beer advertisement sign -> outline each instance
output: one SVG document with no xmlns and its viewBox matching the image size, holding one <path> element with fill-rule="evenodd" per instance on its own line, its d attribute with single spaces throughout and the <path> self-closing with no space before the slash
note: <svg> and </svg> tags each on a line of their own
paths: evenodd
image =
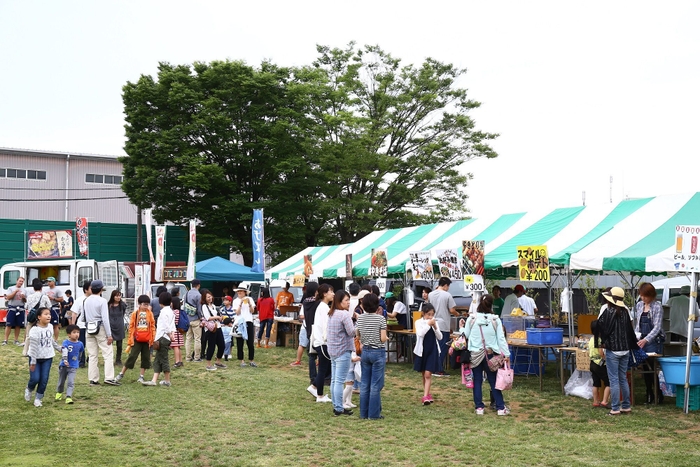
<svg viewBox="0 0 700 467">
<path fill-rule="evenodd" d="M 700 237 L 700 226 L 686 225 L 676 225 L 675 229 L 673 263 L 675 270 L 682 271 L 696 272 L 700 271 L 700 251 L 698 247 L 698 237 Z"/>
</svg>

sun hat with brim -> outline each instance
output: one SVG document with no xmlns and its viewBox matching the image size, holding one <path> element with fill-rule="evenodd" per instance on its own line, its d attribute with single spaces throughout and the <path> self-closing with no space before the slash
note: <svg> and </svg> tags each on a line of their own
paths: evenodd
<svg viewBox="0 0 700 467">
<path fill-rule="evenodd" d="M 626 304 L 624 302 L 624 294 L 625 294 L 623 289 L 619 287 L 613 287 L 607 292 L 603 292 L 603 297 L 609 302 L 617 306 L 624 307 L 626 308 Z"/>
<path fill-rule="evenodd" d="M 239 287 L 234 289 L 234 292 L 238 292 L 242 291 L 247 293 L 248 291 L 248 289 L 243 287 Z"/>
</svg>

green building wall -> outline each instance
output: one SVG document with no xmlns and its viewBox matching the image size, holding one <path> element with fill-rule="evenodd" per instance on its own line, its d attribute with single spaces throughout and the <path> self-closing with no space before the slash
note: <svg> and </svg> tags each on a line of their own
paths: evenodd
<svg viewBox="0 0 700 467">
<path fill-rule="evenodd" d="M 115 260 L 122 261 L 136 261 L 137 226 L 133 224 L 123 224 L 101 223 L 94 222 L 88 224 L 89 248 L 89 258 L 99 261 Z M 27 247 L 27 239 L 26 232 L 30 231 L 51 230 L 75 230 L 75 222 L 67 222 L 32 220 L 0 219 L 0 266 L 8 263 L 24 261 Z M 186 262 L 189 250 L 188 231 L 178 226 L 166 226 L 166 262 L 179 261 Z M 228 259 L 228 252 L 207 252 L 198 248 L 196 258 L 198 262 L 218 255 Z M 145 226 L 142 226 L 142 259 L 147 262 L 149 258 Z M 155 254 L 155 228 L 152 232 L 153 250 Z M 74 241 L 74 255 L 78 254 L 77 247 Z"/>
</svg>

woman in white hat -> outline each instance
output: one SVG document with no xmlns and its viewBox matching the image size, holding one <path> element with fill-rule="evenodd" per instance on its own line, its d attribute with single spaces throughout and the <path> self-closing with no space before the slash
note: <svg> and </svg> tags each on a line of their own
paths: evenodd
<svg viewBox="0 0 700 467">
<path fill-rule="evenodd" d="M 631 412 L 630 391 L 626 375 L 630 350 L 636 347 L 637 343 L 627 307 L 624 302 L 624 290 L 619 287 L 612 287 L 609 292 L 602 293 L 609 305 L 598 321 L 598 336 L 595 336 L 596 347 L 605 346 L 605 358 L 610 385 L 611 401 L 611 411 L 607 414 L 612 415 L 626 414 Z M 622 402 L 620 402 L 620 394 L 622 394 Z"/>
<path fill-rule="evenodd" d="M 258 367 L 254 360 L 255 344 L 255 336 L 253 320 L 253 314 L 255 310 L 255 304 L 253 299 L 247 296 L 247 288 L 235 288 L 237 297 L 233 302 L 232 306 L 237 315 L 242 315 L 246 322 L 248 354 L 249 360 L 248 365 L 252 367 Z M 243 350 L 244 341 L 242 337 L 236 337 L 237 357 L 242 368 L 246 366 L 244 358 L 244 348 Z"/>
</svg>

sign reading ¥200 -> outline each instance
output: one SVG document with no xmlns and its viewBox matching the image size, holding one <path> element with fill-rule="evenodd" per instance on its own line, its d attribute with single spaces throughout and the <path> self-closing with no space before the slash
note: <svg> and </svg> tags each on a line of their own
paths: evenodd
<svg viewBox="0 0 700 467">
<path fill-rule="evenodd" d="M 677 225 L 675 231 L 675 239 L 673 260 L 674 269 L 680 271 L 700 271 L 700 249 L 698 245 L 698 240 L 700 236 L 700 226 Z"/>
</svg>

